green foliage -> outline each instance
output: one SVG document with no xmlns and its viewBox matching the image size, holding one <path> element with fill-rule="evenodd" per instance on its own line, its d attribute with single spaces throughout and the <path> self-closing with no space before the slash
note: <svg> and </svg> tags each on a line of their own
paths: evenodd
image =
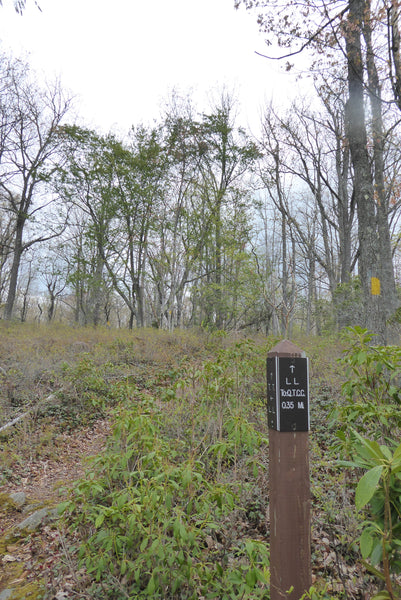
<svg viewBox="0 0 401 600">
<path fill-rule="evenodd" d="M 393 591 L 395 585 L 392 580 L 392 574 L 401 573 L 401 444 L 395 447 L 394 441 L 391 445 L 380 445 L 375 441 L 361 436 L 356 431 L 352 431 L 352 446 L 353 452 L 352 461 L 341 463 L 348 466 L 366 470 L 357 485 L 355 493 L 355 505 L 357 510 L 363 510 L 369 503 L 369 510 L 367 516 L 362 525 L 362 532 L 359 540 L 361 553 L 364 560 L 369 560 L 369 564 L 375 568 L 373 572 L 384 581 L 390 598 L 394 598 Z M 376 568 L 382 563 L 382 572 Z M 378 595 L 374 598 L 387 597 Z"/>
<path fill-rule="evenodd" d="M 64 388 L 57 394 L 59 402 L 44 409 L 44 415 L 56 417 L 60 426 L 69 429 L 74 429 L 79 425 L 83 426 L 105 415 L 108 408 L 115 403 L 112 393 L 112 386 L 107 379 L 107 374 L 113 367 L 108 363 L 98 365 L 85 353 L 76 364 L 63 364 L 59 378 Z"/>
<path fill-rule="evenodd" d="M 335 418 L 344 424 L 343 430 L 350 425 L 357 426 L 359 431 L 376 439 L 385 439 L 401 426 L 401 348 L 397 346 L 372 346 L 373 334 L 359 327 L 346 329 L 345 339 L 348 343 L 348 347 L 341 361 L 342 366 L 345 367 L 345 375 L 346 379 L 343 385 L 344 404 L 340 406 L 335 414 Z"/>
<path fill-rule="evenodd" d="M 333 597 L 333 595 L 327 591 L 327 586 L 325 586 L 323 590 L 316 589 L 318 588 L 314 586 L 312 586 L 301 598 L 300 600 L 336 600 L 336 597 Z"/>
<path fill-rule="evenodd" d="M 251 378 L 251 365 L 243 357 L 256 354 L 252 344 L 245 342 L 222 352 L 216 361 L 209 360 L 197 368 L 188 363 L 184 365 L 170 393 L 165 392 L 163 403 L 157 403 L 146 393 L 124 398 L 115 411 L 113 431 L 107 449 L 93 460 L 87 478 L 77 484 L 70 500 L 62 508 L 71 527 L 77 529 L 84 540 L 79 552 L 81 564 L 93 580 L 93 598 L 194 598 L 245 599 L 268 598 L 268 548 L 261 541 L 237 537 L 235 533 L 242 509 L 239 499 L 244 487 L 233 474 L 240 470 L 258 469 L 257 452 L 263 440 L 245 414 L 243 403 Z"/>
<path fill-rule="evenodd" d="M 400 590 L 394 580 L 394 575 L 401 572 L 401 448 L 396 441 L 401 423 L 400 400 L 398 385 L 401 373 L 401 349 L 393 346 L 384 347 L 370 345 L 374 336 L 366 330 L 356 327 L 348 330 L 350 345 L 342 362 L 346 367 L 347 379 L 343 386 L 345 404 L 335 411 L 335 416 L 342 424 L 335 449 L 340 449 L 348 459 L 340 462 L 342 466 L 364 471 L 357 484 L 355 492 L 356 511 L 363 511 L 364 515 L 359 542 L 362 557 L 368 568 L 383 581 L 387 590 L 376 595 L 374 599 L 399 597 Z"/>
<path fill-rule="evenodd" d="M 105 361 L 100 364 L 85 352 L 74 364 L 64 363 L 60 369 L 59 384 L 62 388 L 57 394 L 58 401 L 41 409 L 43 416 L 56 417 L 59 427 L 67 429 L 74 429 L 78 426 L 84 426 L 106 415 L 109 410 L 119 402 L 123 402 L 130 398 L 137 389 L 135 382 L 128 382 L 123 376 L 121 366 Z"/>
</svg>

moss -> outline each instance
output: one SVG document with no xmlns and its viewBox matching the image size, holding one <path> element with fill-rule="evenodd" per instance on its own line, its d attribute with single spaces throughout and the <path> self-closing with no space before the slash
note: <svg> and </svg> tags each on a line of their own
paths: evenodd
<svg viewBox="0 0 401 600">
<path fill-rule="evenodd" d="M 20 534 L 11 529 L 11 530 L 6 532 L 3 536 L 0 537 L 0 555 L 5 554 L 7 550 L 7 547 L 11 545 L 17 544 L 21 541 L 21 537 Z"/>
<path fill-rule="evenodd" d="M 12 588 L 12 582 L 18 580 L 21 576 L 24 570 L 22 563 L 18 562 L 13 562 L 11 563 L 6 563 L 3 567 L 2 571 L 0 575 L 0 589 Z"/>
<path fill-rule="evenodd" d="M 0 590 L 9 589 L 12 593 L 7 600 L 39 600 L 44 598 L 44 586 L 42 581 L 37 581 L 26 583 L 23 574 L 25 570 L 25 566 L 23 562 L 17 561 L 12 562 L 6 562 L 0 572 Z M 7 553 L 7 548 L 12 542 L 18 544 L 18 539 L 8 534 L 0 539 L 0 555 Z M 18 583 L 23 585 L 14 588 Z"/>
<path fill-rule="evenodd" d="M 44 598 L 44 592 L 45 588 L 42 581 L 34 581 L 27 584 L 20 579 L 24 572 L 24 565 L 18 562 L 6 563 L 6 573 L 3 572 L 0 578 L 0 589 L 4 590 L 7 589 L 11 591 L 11 594 L 7 600 L 39 600 Z M 24 584 L 20 587 L 14 587 L 14 585 L 18 585 L 18 580 Z"/>
<path fill-rule="evenodd" d="M 14 512 L 19 509 L 15 503 L 9 495 L 5 493 L 0 493 L 0 509 L 3 513 Z"/>
<path fill-rule="evenodd" d="M 5 554 L 7 549 L 7 546 L 17 543 L 20 541 L 19 536 L 11 535 L 13 534 L 9 533 L 0 538 L 0 555 Z"/>
<path fill-rule="evenodd" d="M 19 588 L 13 589 L 9 600 L 40 600 L 44 598 L 44 587 L 43 583 L 35 581 L 37 582 L 31 582 Z"/>
</svg>

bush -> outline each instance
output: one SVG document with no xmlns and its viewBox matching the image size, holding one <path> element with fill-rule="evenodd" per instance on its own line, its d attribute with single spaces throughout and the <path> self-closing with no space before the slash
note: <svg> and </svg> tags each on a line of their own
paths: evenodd
<svg viewBox="0 0 401 600">
<path fill-rule="evenodd" d="M 264 543 L 250 539 L 240 541 L 233 539 L 233 514 L 241 513 L 237 503 L 238 483 L 223 476 L 224 465 L 233 466 L 243 456 L 252 457 L 262 440 L 237 406 L 232 405 L 231 392 L 235 382 L 218 361 L 198 370 L 197 378 L 202 380 L 201 393 L 196 397 L 197 413 L 196 443 L 192 435 L 171 436 L 171 413 L 165 404 L 158 405 L 148 394 L 137 395 L 130 405 L 115 411 L 113 433 L 106 451 L 94 459 L 87 478 L 76 485 L 71 500 L 62 507 L 71 526 L 78 529 L 84 540 L 79 552 L 81 563 L 94 580 L 92 592 L 99 598 L 194 598 L 244 599 L 268 598 L 268 549 Z M 216 438 L 211 433 L 210 422 L 225 410 L 232 416 L 224 421 L 224 436 L 216 431 Z M 182 399 L 175 399 L 181 384 L 164 401 L 186 408 Z M 198 382 L 192 390 L 199 390 Z"/>
</svg>

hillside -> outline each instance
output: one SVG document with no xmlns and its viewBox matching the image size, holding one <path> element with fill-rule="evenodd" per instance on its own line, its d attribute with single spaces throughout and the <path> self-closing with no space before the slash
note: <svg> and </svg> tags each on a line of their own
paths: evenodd
<svg viewBox="0 0 401 600">
<path fill-rule="evenodd" d="M 159 330 L 121 331 L 1 324 L 0 347 L 0 428 L 28 410 L 26 418 L 0 432 L 1 477 L 0 481 L 1 551 L 0 599 L 37 598 L 62 600 L 68 598 L 269 598 L 268 435 L 266 413 L 265 356 L 276 340 L 262 337 L 251 339 L 215 334 L 180 332 L 170 334 Z M 377 568 L 367 572 L 368 560 L 361 559 L 358 541 L 362 520 L 354 508 L 355 477 L 352 471 L 336 468 L 336 432 L 338 428 L 329 417 L 332 408 L 342 405 L 341 390 L 344 374 L 336 360 L 341 354 L 341 345 L 336 340 L 297 340 L 311 360 L 311 412 L 312 550 L 314 598 L 368 600 L 380 587 Z M 45 518 L 31 529 L 25 518 L 35 513 Z M 53 509 L 60 503 L 64 512 L 62 517 Z M 20 531 L 15 526 L 26 522 Z"/>
</svg>

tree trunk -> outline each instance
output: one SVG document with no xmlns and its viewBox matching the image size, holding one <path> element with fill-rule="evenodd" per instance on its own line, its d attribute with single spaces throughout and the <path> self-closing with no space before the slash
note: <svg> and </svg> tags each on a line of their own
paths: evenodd
<svg viewBox="0 0 401 600">
<path fill-rule="evenodd" d="M 102 257 L 105 251 L 99 250 L 96 256 L 96 261 L 93 280 L 91 286 L 88 310 L 89 308 L 90 319 L 94 327 L 98 326 L 100 322 L 101 308 L 103 297 L 103 283 L 104 261 Z"/>
<path fill-rule="evenodd" d="M 313 313 L 316 312 L 316 260 L 315 255 L 312 248 L 308 252 L 307 260 L 308 270 L 308 275 L 307 279 L 308 285 L 307 306 L 306 325 L 306 334 L 308 335 L 316 333 L 317 325 L 317 320 L 313 318 Z"/>
<path fill-rule="evenodd" d="M 358 221 L 359 255 L 359 271 L 363 294 L 364 326 L 380 336 L 384 337 L 384 319 L 380 309 L 378 296 L 372 294 L 372 278 L 380 278 L 379 259 L 379 241 L 377 231 L 377 219 L 375 207 L 373 182 L 368 149 L 364 102 L 364 67 L 361 43 L 361 34 L 365 7 L 365 2 L 361 0 L 351 0 L 349 7 L 349 12 L 345 38 L 348 67 L 348 89 L 349 97 L 346 107 L 346 117 L 348 124 L 348 130 L 351 158 L 354 170 L 354 190 L 357 209 Z"/>
<path fill-rule="evenodd" d="M 135 277 L 132 285 L 133 293 L 137 309 L 136 312 L 136 317 L 137 327 L 141 328 L 144 327 L 144 321 L 145 323 L 144 314 L 144 308 L 143 287 L 141 284 L 139 276 Z"/>
<path fill-rule="evenodd" d="M 374 168 L 374 188 L 377 207 L 377 223 L 379 243 L 379 259 L 381 292 L 380 297 L 380 308 L 386 323 L 395 312 L 399 304 L 397 297 L 392 258 L 391 238 L 388 220 L 388 201 L 386 195 L 384 176 L 384 149 L 385 141 L 382 110 L 381 88 L 377 71 L 371 37 L 371 26 L 370 19 L 366 18 L 363 30 L 367 51 L 367 65 L 369 97 L 372 115 L 373 156 Z M 396 342 L 394 327 L 386 327 L 385 342 Z"/>
<path fill-rule="evenodd" d="M 16 295 L 18 278 L 21 259 L 24 250 L 22 241 L 23 231 L 25 223 L 25 218 L 19 217 L 16 222 L 13 259 L 10 274 L 8 293 L 4 313 L 4 320 L 11 320 L 13 313 L 14 306 Z"/>
<path fill-rule="evenodd" d="M 217 329 L 222 329 L 224 325 L 223 307 L 222 304 L 223 300 L 222 283 L 222 194 L 224 193 L 219 190 L 218 197 L 215 207 L 215 271 L 215 289 L 214 293 L 215 307 L 215 325 Z"/>
<path fill-rule="evenodd" d="M 133 329 L 133 327 L 135 315 L 134 311 L 131 308 L 129 316 L 128 329 L 131 330 Z"/>
<path fill-rule="evenodd" d="M 55 297 L 54 293 L 51 292 L 49 296 L 49 305 L 47 311 L 47 319 L 49 323 L 53 320 L 54 313 L 55 307 L 55 301 L 56 297 Z"/>
<path fill-rule="evenodd" d="M 282 307 L 280 320 L 281 322 L 281 333 L 286 339 L 288 332 L 288 309 L 289 305 L 288 296 L 288 275 L 287 242 L 287 224 L 285 215 L 283 212 L 280 219 L 282 219 L 281 226 L 282 261 L 282 275 L 281 279 L 282 297 Z"/>
</svg>

